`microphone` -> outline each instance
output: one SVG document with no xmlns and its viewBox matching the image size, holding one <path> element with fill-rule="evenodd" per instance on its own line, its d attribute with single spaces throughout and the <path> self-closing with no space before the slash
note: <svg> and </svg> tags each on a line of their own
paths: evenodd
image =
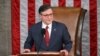
<svg viewBox="0 0 100 56">
<path fill-rule="evenodd" d="M 37 56 L 39 56 L 39 52 L 40 50 L 41 44 L 43 40 L 40 40 L 40 41 L 37 51 Z M 41 29 L 42 38 L 44 38 L 45 33 L 45 29 L 43 29 L 45 28 Z"/>
<path fill-rule="evenodd" d="M 44 28 L 41 30 L 42 37 L 44 37 L 45 32 L 46 32 Z"/>
</svg>

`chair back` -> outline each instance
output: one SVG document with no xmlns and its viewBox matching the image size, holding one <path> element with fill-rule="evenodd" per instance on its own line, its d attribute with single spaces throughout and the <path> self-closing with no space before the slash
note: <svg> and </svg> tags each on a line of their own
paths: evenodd
<svg viewBox="0 0 100 56">
<path fill-rule="evenodd" d="M 82 28 L 85 14 L 86 10 L 85 10 L 81 8 L 67 7 L 53 7 L 54 16 L 54 20 L 65 24 L 68 28 L 71 38 L 71 39 L 73 43 L 72 49 L 71 50 L 69 56 L 72 56 L 81 55 L 81 40 L 82 36 L 81 38 L 82 32 Z"/>
</svg>

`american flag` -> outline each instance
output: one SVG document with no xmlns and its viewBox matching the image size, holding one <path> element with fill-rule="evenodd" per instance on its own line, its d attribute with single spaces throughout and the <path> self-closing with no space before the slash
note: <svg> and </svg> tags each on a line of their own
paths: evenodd
<svg viewBox="0 0 100 56">
<path fill-rule="evenodd" d="M 82 56 L 100 56 L 100 5 L 99 7 L 100 3 L 100 0 L 11 0 L 11 8 L 12 14 L 11 12 L 12 16 L 11 15 L 12 19 L 12 28 L 11 26 L 12 30 L 12 54 L 17 54 L 22 52 L 25 40 L 26 40 L 28 34 L 28 30 L 31 26 L 31 25 L 36 23 L 40 21 L 40 19 L 38 15 L 38 9 L 40 5 L 48 3 L 46 4 L 48 4 L 52 6 L 63 7 L 63 6 L 70 7 L 81 7 L 85 9 L 87 9 L 87 13 L 86 14 L 83 28 L 82 39 Z"/>
</svg>

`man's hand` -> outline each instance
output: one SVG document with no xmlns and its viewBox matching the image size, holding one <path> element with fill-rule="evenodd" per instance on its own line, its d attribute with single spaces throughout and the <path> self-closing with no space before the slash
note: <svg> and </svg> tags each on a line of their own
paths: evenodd
<svg viewBox="0 0 100 56">
<path fill-rule="evenodd" d="M 68 56 L 68 51 L 66 50 L 62 50 L 59 52 L 63 53 L 64 51 L 65 55 L 66 56 Z"/>
<path fill-rule="evenodd" d="M 32 52 L 30 50 L 30 49 L 24 49 L 24 53 Z"/>
</svg>

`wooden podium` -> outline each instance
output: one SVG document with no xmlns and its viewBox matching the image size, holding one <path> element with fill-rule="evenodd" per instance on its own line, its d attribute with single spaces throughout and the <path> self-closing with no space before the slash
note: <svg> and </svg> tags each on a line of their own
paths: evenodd
<svg viewBox="0 0 100 56">
<path fill-rule="evenodd" d="M 31 52 L 29 53 L 24 53 L 17 55 L 20 56 L 64 56 L 64 53 L 56 52 Z"/>
</svg>

